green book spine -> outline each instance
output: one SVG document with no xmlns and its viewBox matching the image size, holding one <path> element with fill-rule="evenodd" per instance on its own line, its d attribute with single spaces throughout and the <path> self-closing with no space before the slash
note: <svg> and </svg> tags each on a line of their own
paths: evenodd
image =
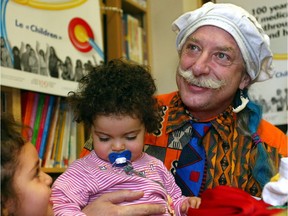
<svg viewBox="0 0 288 216">
<path fill-rule="evenodd" d="M 38 134 L 40 123 L 41 118 L 44 104 L 45 98 L 45 94 L 40 94 L 38 104 L 35 120 L 33 129 L 33 133 L 32 137 L 31 142 L 33 145 L 36 145 L 36 141 L 38 136 Z"/>
</svg>

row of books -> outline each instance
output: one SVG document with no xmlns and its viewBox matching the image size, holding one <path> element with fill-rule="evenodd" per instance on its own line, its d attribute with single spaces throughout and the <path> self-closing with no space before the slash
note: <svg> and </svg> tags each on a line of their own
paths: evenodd
<svg viewBox="0 0 288 216">
<path fill-rule="evenodd" d="M 32 143 L 37 149 L 42 167 L 53 168 L 65 168 L 77 158 L 79 147 L 84 141 L 84 127 L 73 121 L 73 114 L 64 97 L 51 95 L 29 91 L 21 91 L 21 108 L 23 124 L 30 129 L 24 128 L 21 134 Z"/>
<path fill-rule="evenodd" d="M 148 62 L 148 56 L 146 48 L 146 34 L 145 30 L 141 27 L 141 24 L 139 20 L 135 17 L 129 14 L 124 14 L 122 19 L 123 35 L 124 40 L 123 41 L 123 56 L 127 59 L 135 62 L 141 64 L 147 64 Z"/>
</svg>

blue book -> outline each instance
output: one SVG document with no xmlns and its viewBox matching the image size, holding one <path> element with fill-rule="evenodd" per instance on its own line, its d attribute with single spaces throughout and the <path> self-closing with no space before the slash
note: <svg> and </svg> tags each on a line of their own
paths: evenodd
<svg viewBox="0 0 288 216">
<path fill-rule="evenodd" d="M 45 120 L 43 132 L 40 146 L 39 155 L 40 160 L 44 159 L 43 158 L 46 147 L 47 139 L 48 134 L 51 121 L 52 117 L 51 115 L 52 115 L 53 108 L 54 106 L 55 96 L 51 95 L 50 98 L 49 102 L 48 107 L 46 118 Z"/>
</svg>

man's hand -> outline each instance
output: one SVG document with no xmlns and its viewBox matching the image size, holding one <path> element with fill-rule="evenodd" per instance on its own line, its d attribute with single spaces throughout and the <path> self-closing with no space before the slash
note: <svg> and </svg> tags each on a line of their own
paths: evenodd
<svg viewBox="0 0 288 216">
<path fill-rule="evenodd" d="M 82 210 L 87 216 L 91 215 L 95 216 L 99 215 L 100 216 L 112 216 L 110 215 L 117 216 L 138 216 L 164 214 L 166 210 L 164 206 L 157 204 L 138 204 L 122 206 L 117 204 L 124 202 L 127 202 L 139 199 L 144 196 L 144 192 L 140 191 L 124 190 L 108 193 L 103 195 L 97 199 L 92 203 L 91 203 Z"/>
</svg>

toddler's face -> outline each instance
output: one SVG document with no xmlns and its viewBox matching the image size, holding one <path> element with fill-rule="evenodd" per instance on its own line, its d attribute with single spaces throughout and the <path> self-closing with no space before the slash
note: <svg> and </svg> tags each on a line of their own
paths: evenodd
<svg viewBox="0 0 288 216">
<path fill-rule="evenodd" d="M 16 170 L 14 178 L 14 186 L 18 196 L 19 204 L 18 208 L 14 209 L 15 215 L 28 216 L 45 216 L 49 214 L 48 212 L 51 212 L 51 206 L 49 202 L 51 191 L 50 186 L 52 182 L 52 178 L 40 170 L 38 154 L 34 146 L 30 143 L 26 143 L 21 150 L 19 157 L 19 164 Z"/>
<path fill-rule="evenodd" d="M 109 161 L 108 155 L 112 152 L 121 152 L 125 150 L 130 150 L 132 154 L 131 161 L 133 161 L 140 157 L 143 151 L 144 143 L 145 128 L 138 118 L 133 118 L 129 116 L 98 116 L 93 123 L 92 131 L 93 143 L 94 150 L 98 156 L 100 158 L 104 160 Z"/>
</svg>

